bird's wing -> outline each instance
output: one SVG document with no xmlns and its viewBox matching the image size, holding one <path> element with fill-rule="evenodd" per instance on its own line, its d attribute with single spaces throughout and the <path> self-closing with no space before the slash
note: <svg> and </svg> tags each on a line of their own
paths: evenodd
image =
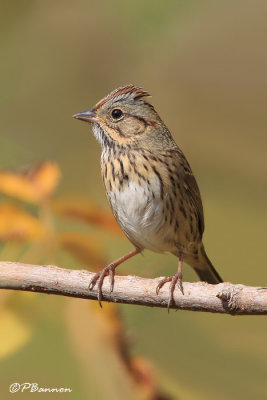
<svg viewBox="0 0 267 400">
<path fill-rule="evenodd" d="M 196 215 L 197 215 L 200 234 L 202 235 L 204 231 L 204 218 L 203 207 L 200 193 L 199 188 L 190 166 L 184 155 L 180 149 L 174 150 L 177 154 L 174 156 L 177 161 L 177 167 L 179 170 L 178 172 L 184 184 L 184 188 L 190 199 L 191 199 L 196 211 Z"/>
</svg>

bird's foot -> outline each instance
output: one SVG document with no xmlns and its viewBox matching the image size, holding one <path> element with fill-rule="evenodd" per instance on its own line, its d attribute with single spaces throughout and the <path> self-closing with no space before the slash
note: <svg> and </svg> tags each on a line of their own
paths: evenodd
<svg viewBox="0 0 267 400">
<path fill-rule="evenodd" d="M 174 296 L 173 296 L 176 284 L 177 284 L 182 294 L 184 295 L 184 293 L 182 281 L 182 274 L 180 271 L 176 273 L 176 275 L 162 279 L 157 286 L 156 290 L 156 294 L 159 295 L 159 292 L 162 287 L 168 282 L 171 282 L 169 289 L 169 293 L 168 306 L 167 305 L 168 313 L 170 308 L 174 303 Z"/>
<path fill-rule="evenodd" d="M 98 280 L 98 301 L 101 308 L 102 308 L 102 299 L 103 297 L 102 292 L 102 288 L 104 280 L 104 279 L 108 274 L 110 277 L 110 290 L 112 293 L 114 286 L 114 279 L 116 264 L 112 263 L 105 267 L 100 271 L 94 275 L 89 284 L 88 289 L 91 290 L 93 289 L 97 282 Z"/>
<path fill-rule="evenodd" d="M 104 279 L 108 274 L 110 277 L 110 290 L 112 293 L 114 286 L 114 274 L 115 268 L 125 261 L 142 251 L 138 248 L 135 248 L 135 249 L 108 265 L 100 271 L 94 275 L 89 284 L 88 289 L 92 290 L 97 282 L 98 280 L 98 301 L 101 308 L 102 306 L 101 302 L 102 300 L 102 288 Z"/>
</svg>

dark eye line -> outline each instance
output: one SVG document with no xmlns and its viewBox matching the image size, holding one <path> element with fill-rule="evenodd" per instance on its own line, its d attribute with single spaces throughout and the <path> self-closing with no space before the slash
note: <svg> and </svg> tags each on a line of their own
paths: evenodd
<svg viewBox="0 0 267 400">
<path fill-rule="evenodd" d="M 143 123 L 146 129 L 149 126 L 156 126 L 156 123 L 154 121 L 148 120 L 143 117 L 136 115 L 128 113 L 124 113 L 121 109 L 118 109 L 116 108 L 112 110 L 112 114 L 113 114 L 113 112 L 118 110 L 121 111 L 122 114 L 117 118 L 112 115 L 113 117 L 114 119 L 118 119 L 118 121 L 120 120 L 122 115 L 127 117 L 131 117 L 136 119 Z M 120 131 L 120 136 L 125 136 L 121 133 Z"/>
<path fill-rule="evenodd" d="M 146 125 L 150 124 L 147 122 L 149 121 L 144 118 L 140 116 L 132 114 L 126 113 L 124 113 L 125 116 L 134 118 L 142 122 Z"/>
<path fill-rule="evenodd" d="M 127 116 L 131 116 L 131 117 L 136 119 L 143 123 L 145 125 L 145 129 L 148 126 L 155 126 L 155 125 L 152 121 L 148 120 L 147 120 L 144 118 L 140 116 L 136 115 L 128 114 L 124 114 Z"/>
<path fill-rule="evenodd" d="M 139 116 L 134 116 L 135 118 L 144 123 L 144 124 L 146 128 L 149 124 L 148 121 L 144 118 Z"/>
</svg>

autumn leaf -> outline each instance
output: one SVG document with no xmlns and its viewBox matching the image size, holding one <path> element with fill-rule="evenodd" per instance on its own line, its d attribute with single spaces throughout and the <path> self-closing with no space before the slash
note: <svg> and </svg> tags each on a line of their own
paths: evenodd
<svg viewBox="0 0 267 400">
<path fill-rule="evenodd" d="M 6 241 L 10 240 L 15 241 L 30 240 L 39 238 L 45 231 L 45 229 L 37 218 L 29 214 L 23 210 L 19 207 L 11 204 L 6 203 L 2 203 L 0 206 L 0 241 Z"/>
<path fill-rule="evenodd" d="M 36 198 L 36 194 L 33 187 L 25 176 L 11 172 L 7 171 L 0 171 L 0 192 L 6 195 L 24 200 L 26 201 L 35 202 Z"/>
<path fill-rule="evenodd" d="M 48 198 L 54 191 L 58 184 L 60 173 L 59 167 L 54 163 L 47 161 L 41 164 L 37 167 L 31 169 L 25 173 L 17 173 L 9 171 L 0 170 L 0 192 L 6 195 L 17 198 L 21 200 L 33 203 L 37 203 Z"/>
<path fill-rule="evenodd" d="M 102 209 L 98 206 L 92 203 L 81 200 L 70 200 L 66 201 L 59 201 L 53 205 L 53 210 L 59 215 L 79 221 L 89 223 L 98 226 L 118 235 L 122 235 L 122 232 L 114 217 L 112 216 L 111 212 Z"/>
<path fill-rule="evenodd" d="M 49 197 L 54 191 L 58 185 L 61 174 L 58 165 L 49 161 L 45 161 L 36 168 L 35 168 L 28 173 L 28 178 L 38 194 L 39 199 L 45 199 Z"/>
</svg>

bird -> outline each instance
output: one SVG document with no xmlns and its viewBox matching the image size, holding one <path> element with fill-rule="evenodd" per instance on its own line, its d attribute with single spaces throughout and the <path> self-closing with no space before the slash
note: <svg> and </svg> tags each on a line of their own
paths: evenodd
<svg viewBox="0 0 267 400">
<path fill-rule="evenodd" d="M 168 304 L 168 310 L 174 303 L 174 293 L 176 285 L 184 295 L 182 280 L 182 266 L 184 262 L 193 268 L 201 280 L 213 284 L 221 283 L 222 279 L 213 266 L 206 253 L 202 240 L 204 229 L 204 219 L 203 208 L 199 188 L 190 166 L 185 156 L 174 140 L 170 132 L 151 103 L 147 99 L 150 95 L 140 87 L 130 84 L 116 89 L 101 100 L 93 107 L 85 111 L 77 113 L 73 117 L 91 124 L 94 135 L 101 146 L 101 172 L 107 197 L 116 220 L 126 236 L 134 246 L 133 250 L 108 265 L 94 275 L 88 287 L 91 291 L 97 283 L 98 300 L 101 307 L 103 298 L 102 289 L 103 283 L 106 276 L 110 276 L 110 290 L 113 291 L 115 270 L 117 266 L 146 249 L 159 253 L 170 252 L 178 258 L 178 266 L 176 274 L 161 280 L 155 290 L 158 295 L 164 284 L 170 281 Z"/>
</svg>

